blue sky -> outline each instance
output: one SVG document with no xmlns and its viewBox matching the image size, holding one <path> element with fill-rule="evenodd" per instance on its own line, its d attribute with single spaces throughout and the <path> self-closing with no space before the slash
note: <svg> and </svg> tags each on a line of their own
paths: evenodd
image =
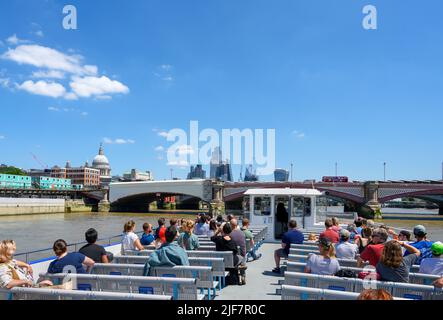
<svg viewBox="0 0 443 320">
<path fill-rule="evenodd" d="M 334 164 L 338 161 L 338 173 L 356 180 L 383 179 L 383 162 L 387 163 L 387 179 L 441 179 L 442 148 L 443 30 L 441 1 L 309 0 L 193 0 L 69 1 L 78 9 L 78 30 L 65 30 L 62 26 L 64 1 L 8 0 L 0 2 L 0 162 L 25 168 L 39 168 L 31 153 L 50 166 L 71 161 L 74 166 L 92 159 L 103 141 L 115 175 L 133 168 L 153 171 L 157 179 L 169 178 L 170 174 L 165 152 L 159 150 L 170 145 L 159 133 L 175 128 L 188 129 L 190 120 L 198 120 L 201 128 L 277 129 L 276 166 L 288 168 L 294 162 L 296 179 L 316 178 L 334 174 Z M 368 4 L 376 5 L 378 13 L 378 30 L 362 29 L 362 8 Z M 184 178 L 189 169 L 174 167 L 174 175 Z M 235 166 L 234 177 L 239 178 L 239 168 Z"/>
</svg>

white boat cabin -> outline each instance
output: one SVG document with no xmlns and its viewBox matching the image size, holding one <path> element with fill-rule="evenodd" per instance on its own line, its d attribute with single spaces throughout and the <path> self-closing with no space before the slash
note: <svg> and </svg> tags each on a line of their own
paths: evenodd
<svg viewBox="0 0 443 320">
<path fill-rule="evenodd" d="M 245 216 L 250 220 L 250 224 L 254 226 L 268 226 L 268 234 L 266 240 L 270 242 L 274 242 L 281 241 L 282 236 L 288 229 L 288 222 L 292 219 L 296 219 L 298 228 L 306 230 L 312 229 L 316 229 L 322 224 L 316 224 L 316 209 L 317 197 L 324 195 L 319 190 L 313 189 L 297 189 L 283 188 L 279 189 L 266 188 L 262 189 L 249 189 L 244 194 L 244 210 Z"/>
</svg>

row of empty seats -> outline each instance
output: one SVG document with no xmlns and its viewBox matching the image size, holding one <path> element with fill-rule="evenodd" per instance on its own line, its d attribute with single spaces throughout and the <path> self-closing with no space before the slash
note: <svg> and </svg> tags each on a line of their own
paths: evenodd
<svg viewBox="0 0 443 320">
<path fill-rule="evenodd" d="M 404 298 L 416 300 L 439 300 L 443 299 L 443 293 L 442 289 L 436 288 L 434 286 L 418 284 L 403 283 L 376 281 L 378 280 L 365 280 L 357 278 L 343 278 L 332 276 L 309 274 L 298 272 L 286 272 L 285 275 L 284 285 L 288 285 L 312 288 L 324 289 L 337 291 L 358 293 L 366 289 L 383 289 L 390 293 L 394 297 Z"/>
<path fill-rule="evenodd" d="M 66 281 L 72 281 L 74 290 L 87 291 L 101 291 L 110 292 L 131 293 L 157 295 L 172 296 L 174 300 L 202 300 L 205 296 L 198 293 L 197 280 L 189 278 L 180 278 L 132 276 L 95 274 L 40 274 L 43 279 L 52 281 L 55 284 L 61 284 Z"/>
</svg>

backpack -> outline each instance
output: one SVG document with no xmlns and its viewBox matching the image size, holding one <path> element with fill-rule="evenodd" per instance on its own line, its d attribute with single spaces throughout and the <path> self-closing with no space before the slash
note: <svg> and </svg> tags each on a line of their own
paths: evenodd
<svg viewBox="0 0 443 320">
<path fill-rule="evenodd" d="M 357 278 L 357 273 L 351 270 L 341 269 L 335 275 L 335 276 L 343 278 Z"/>
</svg>

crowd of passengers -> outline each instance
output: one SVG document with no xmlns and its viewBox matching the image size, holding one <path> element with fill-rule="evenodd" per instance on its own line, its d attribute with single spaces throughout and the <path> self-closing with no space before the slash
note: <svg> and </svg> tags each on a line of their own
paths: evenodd
<svg viewBox="0 0 443 320">
<path fill-rule="evenodd" d="M 200 248 L 199 236 L 207 236 L 215 245 L 216 251 L 232 251 L 235 268 L 226 269 L 231 272 L 226 284 L 237 285 L 246 285 L 246 264 L 251 257 L 253 261 L 261 258 L 261 254 L 257 254 L 253 234 L 249 229 L 249 219 L 243 219 L 241 228 L 237 219 L 232 215 L 228 215 L 225 220 L 221 215 L 216 218 L 205 215 L 200 215 L 194 220 L 184 220 L 170 219 L 168 226 L 165 218 L 158 219 L 158 226 L 154 229 L 152 225 L 148 223 L 143 224 L 143 233 L 140 238 L 135 232 L 137 226 L 133 220 L 129 221 L 124 225 L 121 245 L 122 254 L 132 251 L 139 251 L 149 249 L 154 250 L 147 261 L 144 271 L 145 276 L 152 275 L 152 268 L 160 266 L 170 267 L 183 265 L 188 267 L 189 263 L 187 251 L 192 251 Z M 75 273 L 82 274 L 89 273 L 96 263 L 111 263 L 113 259 L 113 254 L 106 251 L 104 247 L 97 244 L 98 232 L 94 229 L 88 229 L 85 234 L 86 244 L 77 252 L 69 252 L 67 241 L 60 239 L 54 242 L 53 248 L 56 258 L 50 264 L 47 271 L 49 274 L 68 273 Z M 0 289 L 10 289 L 16 287 L 53 287 L 53 283 L 49 281 L 35 281 L 32 266 L 27 263 L 14 259 L 14 255 L 17 249 L 14 240 L 2 240 L 0 244 Z"/>
<path fill-rule="evenodd" d="M 280 273 L 280 258 L 288 258 L 291 244 L 310 244 L 318 246 L 319 254 L 311 253 L 307 256 L 307 261 L 304 273 L 345 277 L 366 277 L 369 273 L 363 272 L 357 274 L 349 270 L 341 270 L 339 259 L 356 260 L 357 267 L 363 267 L 367 265 L 374 267 L 377 280 L 383 281 L 409 283 L 410 268 L 414 265 L 419 265 L 419 273 L 432 275 L 443 276 L 443 243 L 430 241 L 427 237 L 426 228 L 422 225 L 417 225 L 413 230 L 413 234 L 403 229 L 397 234 L 394 230 L 383 225 L 376 227 L 373 221 L 360 218 L 345 227 L 341 227 L 337 218 L 327 219 L 325 221 L 325 229 L 317 239 L 317 234 L 310 234 L 306 242 L 303 233 L 297 230 L 297 223 L 293 220 L 289 222 L 289 231 L 282 236 L 282 248 L 274 252 L 276 267 L 273 272 Z M 433 284 L 440 289 L 443 285 L 443 277 Z"/>
</svg>

